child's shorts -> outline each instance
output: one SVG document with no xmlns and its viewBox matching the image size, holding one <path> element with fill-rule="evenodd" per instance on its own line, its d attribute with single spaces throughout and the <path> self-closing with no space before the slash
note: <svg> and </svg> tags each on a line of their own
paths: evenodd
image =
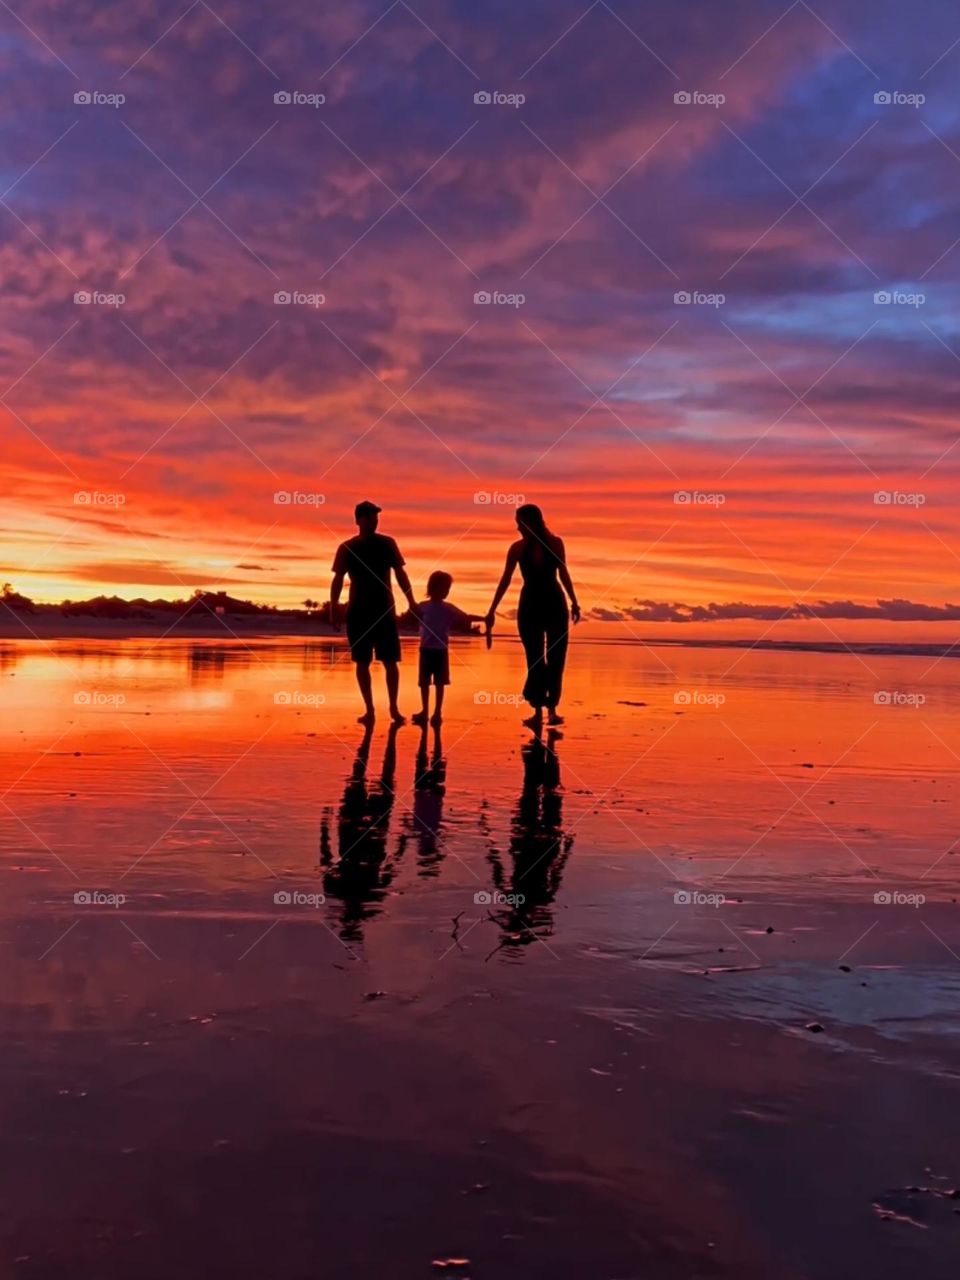
<svg viewBox="0 0 960 1280">
<path fill-rule="evenodd" d="M 449 665 L 449 653 L 447 649 L 427 648 L 421 648 L 419 655 L 419 686 L 426 686 L 432 683 L 437 686 L 445 686 L 450 684 Z"/>
</svg>

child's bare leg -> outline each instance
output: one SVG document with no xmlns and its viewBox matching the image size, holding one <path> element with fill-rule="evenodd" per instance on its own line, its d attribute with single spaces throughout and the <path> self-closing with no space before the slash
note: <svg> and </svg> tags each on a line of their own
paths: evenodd
<svg viewBox="0 0 960 1280">
<path fill-rule="evenodd" d="M 431 723 L 438 726 L 442 720 L 442 708 L 444 699 L 445 687 L 442 683 L 436 686 L 435 712 L 432 718 Z"/>
<path fill-rule="evenodd" d="M 429 697 L 430 685 L 428 683 L 420 685 L 421 703 L 421 711 L 415 714 L 412 718 L 414 723 L 422 726 L 427 724 L 429 708 Z"/>
</svg>

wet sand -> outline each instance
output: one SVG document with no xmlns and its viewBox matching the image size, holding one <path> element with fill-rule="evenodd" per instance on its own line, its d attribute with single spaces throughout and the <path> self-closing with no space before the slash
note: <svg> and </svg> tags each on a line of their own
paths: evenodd
<svg viewBox="0 0 960 1280">
<path fill-rule="evenodd" d="M 352 676 L 340 642 L 294 640 L 252 645 L 181 641 L 0 645 L 0 866 L 2 870 L 3 1232 L 12 1275 L 366 1277 L 792 1277 L 953 1275 L 960 1228 L 957 1085 L 960 978 L 955 664 L 916 657 L 680 650 L 574 644 L 563 738 L 536 740 L 520 726 L 521 651 L 515 643 L 456 643 L 446 723 L 440 736 L 379 723 L 368 740 L 356 723 Z"/>
</svg>

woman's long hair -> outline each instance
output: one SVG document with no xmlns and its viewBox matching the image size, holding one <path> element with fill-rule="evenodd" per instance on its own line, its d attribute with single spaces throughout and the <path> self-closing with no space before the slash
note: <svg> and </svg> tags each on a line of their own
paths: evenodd
<svg viewBox="0 0 960 1280">
<path fill-rule="evenodd" d="M 526 503 L 517 508 L 516 518 L 522 534 L 529 533 L 546 541 L 552 540 L 553 536 L 546 524 L 544 516 L 540 507 L 532 503 Z"/>
<path fill-rule="evenodd" d="M 537 544 L 552 552 L 556 552 L 560 540 L 547 526 L 541 508 L 534 503 L 526 503 L 517 508 L 516 517 L 521 536 L 528 545 Z"/>
</svg>

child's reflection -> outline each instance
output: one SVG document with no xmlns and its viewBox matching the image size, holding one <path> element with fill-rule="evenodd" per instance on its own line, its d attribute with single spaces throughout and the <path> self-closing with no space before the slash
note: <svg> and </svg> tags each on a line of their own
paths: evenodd
<svg viewBox="0 0 960 1280">
<path fill-rule="evenodd" d="M 443 856 L 442 841 L 440 833 L 443 820 L 443 804 L 446 785 L 446 761 L 443 755 L 440 725 L 434 726 L 432 744 L 428 744 L 428 730 L 425 724 L 422 728 L 415 766 L 414 794 L 412 823 L 417 845 L 419 875 L 426 877 L 437 876 Z"/>
</svg>

